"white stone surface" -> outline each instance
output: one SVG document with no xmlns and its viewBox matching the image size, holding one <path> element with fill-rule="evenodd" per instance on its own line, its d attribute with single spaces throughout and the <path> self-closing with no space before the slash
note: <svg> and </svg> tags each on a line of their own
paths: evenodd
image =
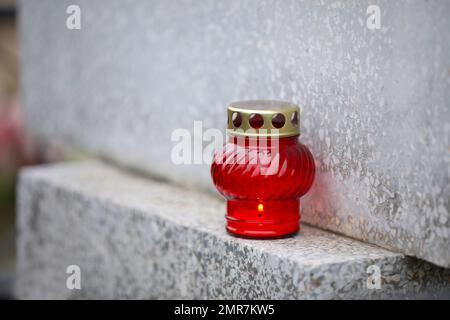
<svg viewBox="0 0 450 320">
<path fill-rule="evenodd" d="M 232 237 L 225 232 L 222 202 L 213 197 L 131 175 L 97 162 L 81 162 L 29 168 L 21 173 L 19 189 L 18 244 L 18 266 L 16 291 L 19 298 L 59 299 L 74 298 L 149 298 L 290 299 L 326 299 L 409 297 L 445 297 L 450 295 L 450 271 L 369 244 L 303 225 L 300 233 L 290 238 L 275 240 L 249 240 Z M 81 272 L 81 290 L 68 290 L 66 286 L 66 268 L 70 265 L 79 265 Z M 379 266 L 381 274 L 381 289 L 367 289 L 367 268 L 371 265 Z"/>
<path fill-rule="evenodd" d="M 23 86 L 25 113 L 29 132 L 40 141 L 78 148 L 187 184 L 200 184 L 211 188 L 208 165 L 175 166 L 170 160 L 172 131 L 177 128 L 192 129 L 194 120 L 203 120 L 205 128 L 225 128 L 225 106 L 231 101 L 254 98 L 288 100 L 302 105 L 302 139 L 312 150 L 319 168 L 315 185 L 303 202 L 303 219 L 310 223 L 430 261 L 450 268 L 450 20 L 450 2 L 445 0 L 423 1 L 272 1 L 268 0 L 232 1 L 208 0 L 201 3 L 192 0 L 176 1 L 73 1 L 21 1 L 21 32 L 23 48 Z M 82 14 L 81 30 L 66 29 L 66 6 L 75 3 L 80 6 Z M 381 30 L 369 30 L 366 25 L 368 6 L 376 4 L 381 9 Z"/>
</svg>

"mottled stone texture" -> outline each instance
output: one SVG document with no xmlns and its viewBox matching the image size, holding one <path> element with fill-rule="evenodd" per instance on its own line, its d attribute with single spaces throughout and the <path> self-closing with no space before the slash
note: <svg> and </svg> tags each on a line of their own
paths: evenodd
<svg viewBox="0 0 450 320">
<path fill-rule="evenodd" d="M 42 141 L 80 148 L 180 182 L 211 186 L 208 165 L 173 165 L 170 159 L 172 146 L 171 135 L 175 128 L 193 129 L 193 120 L 203 120 L 204 128 L 225 128 L 226 118 L 225 107 L 230 101 L 254 98 L 290 100 L 302 106 L 302 140 L 314 153 L 319 168 L 315 185 L 303 202 L 303 219 L 309 223 L 424 259 L 450 268 L 450 1 L 419 1 L 219 1 L 122 1 L 21 1 L 21 23 L 23 50 L 23 86 L 25 113 L 29 132 Z M 77 3 L 82 9 L 82 30 L 69 30 L 65 28 L 66 6 Z M 366 26 L 368 4 L 378 5 L 381 10 L 381 30 L 369 30 Z"/>
<path fill-rule="evenodd" d="M 235 238 L 227 234 L 224 227 L 223 203 L 214 197 L 127 174 L 97 162 L 85 162 L 38 167 L 25 170 L 20 176 L 18 230 L 19 228 L 17 294 L 19 298 L 225 298 L 317 299 L 409 297 L 421 296 L 434 297 L 450 296 L 450 270 L 437 267 L 372 245 L 307 226 L 297 236 L 286 239 L 262 241 Z M 67 290 L 66 285 L 66 267 L 74 264 L 81 268 L 81 290 Z M 376 264 L 381 270 L 382 281 L 380 290 L 367 288 L 367 267 Z"/>
</svg>

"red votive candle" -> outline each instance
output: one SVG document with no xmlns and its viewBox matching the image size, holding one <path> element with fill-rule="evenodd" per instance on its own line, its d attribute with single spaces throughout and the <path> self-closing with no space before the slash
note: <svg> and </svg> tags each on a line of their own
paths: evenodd
<svg viewBox="0 0 450 320">
<path fill-rule="evenodd" d="M 313 182 L 315 174 L 315 165 L 313 157 L 308 148 L 299 141 L 300 130 L 299 119 L 299 106 L 290 103 L 279 101 L 256 100 L 236 102 L 228 105 L 228 130 L 229 140 L 222 149 L 216 151 L 211 168 L 211 174 L 216 188 L 227 200 L 226 228 L 230 233 L 241 236 L 260 238 L 279 237 L 295 233 L 299 230 L 300 214 L 300 197 L 309 190 Z"/>
</svg>

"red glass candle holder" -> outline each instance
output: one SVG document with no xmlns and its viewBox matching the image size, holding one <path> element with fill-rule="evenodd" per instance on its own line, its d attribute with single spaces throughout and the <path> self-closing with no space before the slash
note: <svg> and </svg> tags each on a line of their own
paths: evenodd
<svg viewBox="0 0 450 320">
<path fill-rule="evenodd" d="M 242 236 L 260 238 L 279 237 L 295 233 L 299 230 L 300 214 L 300 202 L 299 198 L 309 190 L 313 182 L 315 174 L 315 165 L 313 157 L 307 147 L 299 142 L 299 107 L 290 103 L 277 101 L 243 101 L 230 104 L 228 108 L 228 129 L 229 139 L 222 150 L 218 150 L 215 154 L 211 169 L 213 181 L 218 191 L 227 199 L 226 228 L 230 233 Z"/>
</svg>

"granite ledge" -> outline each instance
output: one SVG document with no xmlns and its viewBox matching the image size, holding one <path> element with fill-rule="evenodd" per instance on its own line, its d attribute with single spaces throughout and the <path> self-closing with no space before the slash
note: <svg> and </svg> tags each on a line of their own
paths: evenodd
<svg viewBox="0 0 450 320">
<path fill-rule="evenodd" d="M 235 238 L 224 232 L 224 203 L 210 195 L 143 178 L 96 161 L 83 161 L 25 168 L 20 174 L 18 213 L 18 263 L 16 293 L 18 298 L 71 299 L 104 298 L 123 298 L 140 299 L 157 298 L 180 299 L 334 299 L 408 297 L 450 297 L 450 271 L 379 247 L 305 225 L 295 237 L 276 240 L 251 240 Z M 82 275 L 81 290 L 66 289 L 66 267 L 73 264 L 80 265 Z M 381 289 L 367 288 L 368 268 L 372 265 L 379 267 L 381 274 Z"/>
</svg>

